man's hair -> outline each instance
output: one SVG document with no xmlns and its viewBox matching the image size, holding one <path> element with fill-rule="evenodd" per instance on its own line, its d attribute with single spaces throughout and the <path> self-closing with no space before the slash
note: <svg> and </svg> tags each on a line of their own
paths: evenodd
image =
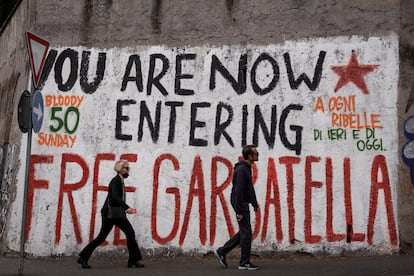
<svg viewBox="0 0 414 276">
<path fill-rule="evenodd" d="M 116 162 L 114 166 L 114 170 L 118 173 L 121 171 L 125 164 L 129 164 L 127 160 L 120 160 Z"/>
<path fill-rule="evenodd" d="M 245 160 L 247 160 L 250 154 L 251 155 L 253 153 L 253 149 L 256 148 L 257 148 L 257 146 L 253 144 L 249 145 L 247 145 L 243 146 L 242 153 L 244 161 Z"/>
</svg>

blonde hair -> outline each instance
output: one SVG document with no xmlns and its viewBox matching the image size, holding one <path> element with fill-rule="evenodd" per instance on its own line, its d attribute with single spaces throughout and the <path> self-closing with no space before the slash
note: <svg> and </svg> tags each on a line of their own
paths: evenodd
<svg viewBox="0 0 414 276">
<path fill-rule="evenodd" d="M 116 162 L 114 166 L 114 170 L 118 173 L 121 171 L 124 166 L 124 165 L 128 165 L 130 163 L 126 160 L 120 160 Z"/>
</svg>

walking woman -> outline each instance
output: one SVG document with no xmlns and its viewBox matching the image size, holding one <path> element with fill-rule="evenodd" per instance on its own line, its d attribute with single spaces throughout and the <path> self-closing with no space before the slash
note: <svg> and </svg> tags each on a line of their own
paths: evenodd
<svg viewBox="0 0 414 276">
<path fill-rule="evenodd" d="M 114 225 L 120 228 L 126 236 L 127 240 L 127 246 L 129 254 L 128 264 L 126 265 L 130 268 L 135 267 L 145 267 L 141 262 L 142 258 L 138 245 L 135 239 L 135 233 L 133 228 L 126 216 L 126 213 L 131 214 L 135 214 L 137 209 L 129 207 L 125 202 L 125 196 L 124 179 L 129 176 L 129 163 L 125 160 L 120 160 L 115 163 L 114 169 L 118 173 L 111 181 L 108 188 L 108 194 L 104 204 L 101 210 L 102 220 L 102 225 L 98 236 L 85 247 L 79 254 L 80 258 L 76 261 L 81 265 L 82 268 L 89 269 L 92 267 L 87 263 L 93 252 L 100 244 L 104 242 Z"/>
</svg>

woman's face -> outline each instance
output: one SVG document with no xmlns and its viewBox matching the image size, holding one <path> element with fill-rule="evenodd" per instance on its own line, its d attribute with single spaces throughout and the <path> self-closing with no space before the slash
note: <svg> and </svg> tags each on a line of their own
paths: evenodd
<svg viewBox="0 0 414 276">
<path fill-rule="evenodd" d="M 122 167 L 120 173 L 124 178 L 127 178 L 129 175 L 129 169 L 130 171 L 129 163 L 125 162 Z"/>
</svg>

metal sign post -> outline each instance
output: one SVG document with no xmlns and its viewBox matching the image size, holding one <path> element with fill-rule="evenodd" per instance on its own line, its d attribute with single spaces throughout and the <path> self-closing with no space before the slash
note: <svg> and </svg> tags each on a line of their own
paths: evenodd
<svg viewBox="0 0 414 276">
<path fill-rule="evenodd" d="M 24 194 L 23 200 L 22 223 L 21 227 L 20 246 L 20 256 L 19 275 L 23 275 L 24 265 L 24 252 L 26 236 L 27 205 L 28 191 L 29 175 L 30 169 L 31 153 L 32 131 L 32 103 L 33 85 L 32 87 L 29 99 L 29 109 L 28 132 L 27 140 L 26 163 L 25 173 Z"/>
<path fill-rule="evenodd" d="M 20 242 L 20 256 L 19 275 L 23 275 L 24 265 L 26 233 L 27 209 L 27 204 L 31 157 L 32 129 L 33 126 L 32 119 L 34 116 L 36 118 L 35 128 L 35 132 L 39 131 L 41 127 L 41 122 L 43 111 L 43 99 L 39 99 L 43 96 L 39 93 L 35 99 L 37 105 L 36 108 L 35 116 L 32 115 L 33 109 L 33 101 L 35 89 L 37 88 L 43 68 L 49 47 L 49 42 L 27 31 L 26 35 L 29 57 L 32 73 L 32 82 L 29 98 L 29 103 L 28 107 L 24 107 L 25 110 L 19 110 L 19 114 L 21 112 L 26 116 L 21 116 L 28 120 L 27 125 L 27 132 L 28 133 L 27 140 L 26 163 L 25 173 L 24 194 L 23 201 L 22 220 Z M 25 129 L 20 129 L 24 132 Z M 24 114 L 26 112 L 29 114 Z M 19 107 L 19 109 L 23 107 Z"/>
</svg>

